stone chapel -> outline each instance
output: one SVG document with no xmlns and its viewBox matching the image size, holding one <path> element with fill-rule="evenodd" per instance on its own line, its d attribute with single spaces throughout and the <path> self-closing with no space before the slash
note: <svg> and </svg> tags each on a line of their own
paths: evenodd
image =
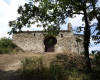
<svg viewBox="0 0 100 80">
<path fill-rule="evenodd" d="M 27 31 L 17 32 L 13 33 L 13 37 L 12 38 L 14 43 L 23 50 L 26 51 L 32 52 L 34 53 L 39 52 L 43 53 L 41 52 L 62 52 L 77 53 L 82 53 L 84 49 L 83 48 L 83 35 L 75 34 L 74 35 L 71 23 L 68 23 L 68 30 L 61 30 L 58 36 L 54 37 L 56 36 L 52 36 L 45 38 L 43 34 L 43 31 Z"/>
</svg>

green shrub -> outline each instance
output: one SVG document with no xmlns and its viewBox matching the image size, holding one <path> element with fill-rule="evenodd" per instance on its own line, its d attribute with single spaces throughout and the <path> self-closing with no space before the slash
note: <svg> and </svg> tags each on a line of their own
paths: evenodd
<svg viewBox="0 0 100 80">
<path fill-rule="evenodd" d="M 99 66 L 94 68 L 93 67 L 93 72 L 89 74 L 86 67 L 84 57 L 83 60 L 81 56 L 79 56 L 79 57 L 75 55 L 72 57 L 70 54 L 69 56 L 64 54 L 60 54 L 56 56 L 55 57 L 55 58 L 51 60 L 50 59 L 49 66 L 47 66 L 48 64 L 48 60 L 47 60 L 44 58 L 46 57 L 41 57 L 35 58 L 37 57 L 25 58 L 22 62 L 22 75 L 24 79 L 21 80 L 99 80 L 100 78 L 100 70 Z M 98 63 L 95 65 L 99 65 Z M 99 60 L 98 57 L 97 60 Z M 46 60 L 46 63 L 45 61 L 45 60 Z"/>
<path fill-rule="evenodd" d="M 0 41 L 0 54 L 9 53 L 11 53 L 16 46 L 17 45 L 13 44 L 11 39 L 7 38 L 1 38 Z"/>
<path fill-rule="evenodd" d="M 43 65 L 43 58 L 42 57 L 38 58 L 33 58 L 35 57 L 28 58 L 26 57 L 22 62 L 22 75 L 25 76 L 26 79 L 30 79 L 35 78 L 38 80 L 43 80 L 40 78 L 44 78 L 44 76 L 42 76 L 47 74 L 45 74 L 46 72 L 45 66 L 44 68 Z"/>
<path fill-rule="evenodd" d="M 52 60 L 49 65 L 49 66 L 48 68 L 45 62 L 44 64 L 44 58 L 42 57 L 38 58 L 33 57 L 29 58 L 25 58 L 22 62 L 22 77 L 23 75 L 25 79 L 23 80 L 34 80 L 32 79 L 37 80 L 77 80 L 79 77 L 80 79 L 78 80 L 81 80 L 85 77 L 82 76 L 85 75 L 83 73 L 80 74 L 83 74 L 83 75 L 80 75 L 79 74 L 81 73 L 79 72 L 76 68 L 75 70 L 74 66 L 70 66 L 70 68 L 63 64 L 59 64 L 57 60 L 57 62 Z M 78 74 L 79 75 L 79 76 L 77 76 Z"/>
</svg>

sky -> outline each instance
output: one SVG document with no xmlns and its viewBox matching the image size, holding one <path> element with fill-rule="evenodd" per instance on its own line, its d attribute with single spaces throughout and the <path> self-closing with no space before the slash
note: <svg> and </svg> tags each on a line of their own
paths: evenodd
<svg viewBox="0 0 100 80">
<path fill-rule="evenodd" d="M 11 29 L 9 26 L 8 22 L 14 20 L 19 16 L 20 16 L 17 12 L 18 7 L 21 5 L 23 5 L 27 2 L 29 1 L 27 0 L 0 0 L 0 38 L 4 37 L 8 37 L 12 38 L 12 35 L 8 35 L 7 32 L 9 32 Z M 66 18 L 66 23 L 68 23 L 61 26 L 61 30 L 67 30 L 67 25 L 69 22 L 73 25 L 72 26 L 74 30 L 75 28 L 82 25 L 83 23 L 81 19 L 82 19 L 82 15 L 77 15 L 76 18 L 72 19 L 68 18 L 67 20 Z M 37 28 L 36 25 L 35 23 L 34 26 L 33 24 L 31 28 L 27 28 L 25 27 L 21 30 L 25 30 L 23 31 L 28 30 L 30 31 L 35 30 L 43 30 L 43 28 L 41 27 Z M 100 44 L 96 45 L 92 44 L 94 43 L 91 39 L 91 45 L 93 46 L 90 46 L 89 51 L 91 52 L 92 50 L 96 50 L 94 49 L 100 50 L 99 48 Z M 99 4 L 100 2 L 100 0 L 99 0 Z M 94 21 L 96 21 L 95 19 Z"/>
</svg>

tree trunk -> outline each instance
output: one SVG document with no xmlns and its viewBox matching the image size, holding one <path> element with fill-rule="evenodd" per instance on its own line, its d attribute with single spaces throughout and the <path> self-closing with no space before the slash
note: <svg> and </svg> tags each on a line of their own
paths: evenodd
<svg viewBox="0 0 100 80">
<path fill-rule="evenodd" d="M 79 52 L 79 47 L 78 42 L 77 40 L 77 44 L 78 54 Z"/>
<path fill-rule="evenodd" d="M 89 50 L 90 36 L 90 28 L 87 16 L 86 6 L 85 2 L 83 5 L 83 9 L 85 21 L 84 35 L 84 45 L 83 43 L 85 51 L 86 52 L 84 52 L 87 66 L 89 72 L 93 71 L 91 69 L 91 65 L 89 57 Z"/>
</svg>

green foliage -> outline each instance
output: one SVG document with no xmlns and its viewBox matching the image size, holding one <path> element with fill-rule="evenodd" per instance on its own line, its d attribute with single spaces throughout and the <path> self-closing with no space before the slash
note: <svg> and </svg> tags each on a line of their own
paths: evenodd
<svg viewBox="0 0 100 80">
<path fill-rule="evenodd" d="M 9 34 L 13 33 L 14 32 L 18 29 L 20 32 L 21 30 L 21 28 L 25 26 L 29 27 L 32 25 L 30 24 L 38 23 L 37 27 L 39 27 L 43 26 L 44 30 L 45 33 L 49 33 L 46 35 L 52 35 L 52 34 L 56 36 L 56 34 L 57 36 L 60 29 L 60 24 L 63 23 L 64 23 L 64 19 L 58 19 L 55 14 L 58 13 L 56 14 L 60 14 L 62 13 L 61 10 L 56 8 L 58 6 L 53 3 L 50 2 L 52 1 L 44 0 L 39 2 L 40 4 L 38 6 L 34 5 L 38 3 L 38 1 L 34 0 L 36 1 L 30 1 L 29 3 L 25 3 L 25 4 L 24 6 L 20 6 L 17 11 L 18 11 L 19 15 L 20 13 L 20 18 L 19 16 L 16 20 L 12 21 L 9 22 L 9 26 L 12 27 L 11 33 L 10 31 Z M 40 21 L 42 24 L 39 24 Z M 64 17 L 63 13 L 62 16 Z M 51 11 L 52 10 L 54 11 Z"/>
<path fill-rule="evenodd" d="M 7 38 L 1 38 L 0 41 L 0 54 L 9 53 L 13 52 L 12 51 L 16 46 L 17 45 L 13 44 L 11 39 Z"/>
<path fill-rule="evenodd" d="M 95 55 L 95 57 L 96 63 L 99 68 L 100 68 L 100 53 L 99 51 L 97 55 Z"/>
<path fill-rule="evenodd" d="M 95 57 L 97 55 L 95 54 L 88 54 L 91 56 Z"/>
<path fill-rule="evenodd" d="M 44 64 L 43 58 L 39 57 L 41 58 L 25 58 L 24 62 L 23 60 L 22 63 L 23 67 L 22 65 L 23 69 L 22 67 L 22 74 L 25 78 L 26 79 L 30 80 L 34 79 L 39 80 L 65 80 L 64 77 L 65 79 L 64 71 L 62 67 L 60 65 L 56 64 L 51 64 L 49 68 L 45 66 L 47 65 Z"/>
<path fill-rule="evenodd" d="M 49 65 L 48 67 L 46 61 L 45 63 L 45 58 L 43 57 L 35 58 L 37 57 L 25 58 L 22 62 L 22 75 L 24 80 L 34 80 L 32 79 L 37 80 L 95 80 L 93 79 L 98 80 L 100 77 L 99 75 L 100 73 L 99 71 L 98 73 L 98 69 L 100 71 L 100 70 L 100 69 L 96 67 L 97 68 L 93 69 L 93 73 L 89 74 L 88 73 L 85 63 L 84 58 L 83 60 L 81 56 L 77 57 L 79 56 L 75 56 L 73 58 L 70 54 L 70 56 L 62 54 L 58 54 L 56 57 L 56 59 L 51 60 L 50 64 Z"/>
<path fill-rule="evenodd" d="M 65 22 L 66 24 L 65 19 L 69 17 L 72 18 L 73 18 L 75 14 L 81 14 L 83 15 L 83 19 L 81 19 L 85 22 L 84 31 L 84 49 L 87 66 L 90 72 L 91 70 L 91 66 L 89 56 L 89 48 L 91 32 L 91 24 L 94 25 L 91 22 L 95 17 L 98 21 L 96 29 L 99 30 L 97 35 L 95 36 L 100 35 L 100 13 L 99 15 L 100 11 L 100 8 L 98 7 L 96 7 L 96 2 L 97 4 L 98 0 L 41 0 L 43 1 L 39 0 L 30 0 L 30 2 L 29 3 L 25 3 L 24 6 L 20 6 L 18 9 L 18 13 L 20 14 L 20 18 L 19 16 L 16 20 L 12 21 L 9 22 L 9 26 L 12 27 L 11 33 L 10 31 L 9 34 L 10 34 L 18 30 L 21 31 L 21 28 L 25 26 L 29 27 L 32 25 L 30 24 L 38 23 L 37 28 L 38 27 L 41 26 L 44 28 L 44 35 L 49 36 L 47 35 L 52 36 L 57 36 L 59 33 L 60 29 L 60 25 L 64 24 Z M 98 44 L 100 41 L 100 37 L 98 42 L 97 40 Z M 39 5 L 37 5 L 35 4 L 39 3 Z M 41 21 L 41 24 L 39 24 L 40 23 Z"/>
</svg>

